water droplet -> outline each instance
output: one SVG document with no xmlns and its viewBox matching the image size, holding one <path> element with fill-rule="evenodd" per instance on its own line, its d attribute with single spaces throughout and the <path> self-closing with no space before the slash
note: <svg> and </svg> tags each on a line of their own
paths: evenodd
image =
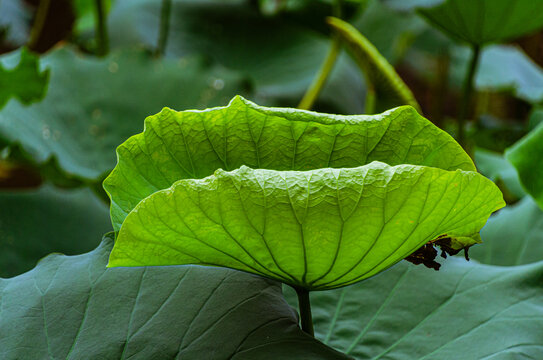
<svg viewBox="0 0 543 360">
<path fill-rule="evenodd" d="M 182 68 L 187 66 L 188 64 L 188 60 L 185 58 L 180 58 L 178 61 L 178 66 Z"/>
<path fill-rule="evenodd" d="M 94 136 L 98 135 L 99 131 L 100 130 L 98 126 L 93 124 L 89 128 L 89 133 Z"/>
<path fill-rule="evenodd" d="M 47 126 L 43 126 L 42 131 L 42 135 L 43 139 L 48 140 L 51 136 L 51 131 L 49 127 Z"/>
<path fill-rule="evenodd" d="M 224 80 L 220 79 L 215 79 L 212 84 L 213 88 L 217 90 L 221 90 L 223 89 L 225 85 Z"/>
<path fill-rule="evenodd" d="M 100 118 L 102 114 L 102 113 L 101 109 L 98 108 L 93 110 L 91 115 L 94 120 L 96 120 Z"/>
<path fill-rule="evenodd" d="M 56 141 L 60 140 L 61 136 L 61 132 L 57 130 L 56 129 L 53 133 L 53 135 L 52 139 L 55 141 Z"/>
<path fill-rule="evenodd" d="M 112 61 L 108 66 L 108 70 L 112 73 L 116 73 L 118 71 L 119 67 L 118 63 L 114 61 Z"/>
<path fill-rule="evenodd" d="M 6 147 L 0 151 L 0 159 L 4 160 L 8 158 L 11 152 L 10 149 L 12 148 L 8 147 Z"/>
<path fill-rule="evenodd" d="M 215 94 L 216 94 L 214 89 L 210 88 L 207 89 L 201 92 L 199 101 L 201 105 L 201 106 L 198 107 L 204 107 L 214 98 Z"/>
</svg>

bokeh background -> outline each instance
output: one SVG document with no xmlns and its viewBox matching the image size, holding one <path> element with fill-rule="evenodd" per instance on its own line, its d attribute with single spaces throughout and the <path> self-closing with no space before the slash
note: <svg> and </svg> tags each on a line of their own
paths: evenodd
<svg viewBox="0 0 543 360">
<path fill-rule="evenodd" d="M 433 0 L 374 0 L 342 1 L 339 13 L 337 2 L 308 0 L 191 0 L 175 1 L 143 0 L 0 0 L 0 277 L 12 277 L 33 268 L 39 259 L 52 252 L 79 254 L 95 249 L 103 234 L 111 230 L 108 212 L 108 199 L 100 184 L 116 163 L 115 148 L 130 136 L 142 131 L 144 118 L 168 107 L 179 110 L 226 105 L 237 93 L 261 105 L 296 107 L 316 77 L 335 39 L 325 17 L 337 14 L 364 35 L 411 89 L 425 117 L 458 138 L 458 118 L 465 118 L 463 144 L 474 159 L 480 171 L 500 185 L 510 206 L 491 219 L 481 235 L 491 238 L 503 250 L 497 254 L 489 247 L 474 256 L 502 266 L 539 260 L 543 241 L 543 214 L 532 197 L 527 196 L 515 169 L 502 154 L 543 121 L 543 11 L 502 7 L 505 14 L 474 15 L 475 20 L 446 8 L 453 1 Z M 342 114 L 374 113 L 403 104 L 385 89 L 377 92 L 378 102 L 372 112 L 365 109 L 369 78 L 379 86 L 380 72 L 364 65 L 343 46 L 331 73 L 311 109 L 318 111 Z M 478 54 L 473 75 L 473 93 L 465 99 L 465 87 L 474 53 Z M 524 246 L 532 251 L 515 251 L 515 259 L 504 256 L 503 246 Z"/>
</svg>

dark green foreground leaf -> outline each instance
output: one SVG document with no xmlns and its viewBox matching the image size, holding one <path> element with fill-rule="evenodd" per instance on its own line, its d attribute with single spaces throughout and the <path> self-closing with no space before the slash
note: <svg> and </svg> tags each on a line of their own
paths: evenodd
<svg viewBox="0 0 543 360">
<path fill-rule="evenodd" d="M 68 254 L 80 254 L 94 249 L 98 244 L 97 239 L 106 232 L 111 230 L 107 206 L 88 189 L 68 190 L 61 190 L 48 186 L 44 186 L 38 190 L 0 191 L 0 277 L 11 277 L 33 268 L 38 260 L 52 252 L 60 252 Z"/>
<path fill-rule="evenodd" d="M 25 48 L 21 50 L 0 59 L 0 110 L 11 98 L 15 98 L 26 105 L 41 99 L 45 94 L 49 77 L 49 71 L 45 70 L 41 71 L 39 67 L 39 60 L 38 56 L 33 54 Z"/>
<path fill-rule="evenodd" d="M 316 341 L 299 329 L 295 312 L 288 306 L 282 296 L 280 285 L 254 276 L 230 270 L 195 267 L 161 267 L 133 269 L 105 269 L 106 263 L 113 241 L 107 236 L 100 247 L 88 254 L 70 257 L 59 255 L 52 255 L 43 260 L 34 270 L 9 280 L 0 279 L 0 357 L 7 360 L 52 358 L 65 359 L 201 360 L 246 359 L 318 359 L 339 360 L 347 358 Z"/>
<path fill-rule="evenodd" d="M 243 88 L 241 79 L 233 73 L 208 66 L 199 59 L 157 60 L 142 52 L 117 52 L 100 59 L 77 53 L 69 48 L 61 48 L 50 53 L 41 60 L 41 65 L 51 70 L 51 79 L 46 97 L 42 102 L 26 107 L 16 102 L 9 103 L 0 113 L 0 137 L 8 144 L 18 143 L 33 161 L 41 164 L 55 156 L 61 169 L 69 175 L 90 180 L 97 180 L 115 166 L 114 149 L 131 135 L 141 131 L 143 117 L 158 112 L 164 105 L 181 108 L 205 107 L 224 103 Z"/>
<path fill-rule="evenodd" d="M 469 263 L 459 259 L 450 259 L 440 272 L 428 271 L 403 263 L 373 278 L 358 284 L 338 290 L 311 293 L 311 298 L 317 339 L 358 359 L 477 360 L 543 359 L 543 346 L 540 338 L 543 331 L 543 263 L 514 267 L 499 267 Z M 295 295 L 290 290 L 288 294 L 291 304 L 295 304 Z"/>
</svg>

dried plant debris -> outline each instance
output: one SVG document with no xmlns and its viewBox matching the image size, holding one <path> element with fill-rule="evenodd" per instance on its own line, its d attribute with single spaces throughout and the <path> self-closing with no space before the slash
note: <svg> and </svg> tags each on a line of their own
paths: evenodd
<svg viewBox="0 0 543 360">
<path fill-rule="evenodd" d="M 452 256 L 457 254 L 462 250 L 464 250 L 464 256 L 467 261 L 470 261 L 468 251 L 470 246 L 463 246 L 461 239 L 444 234 L 427 243 L 404 259 L 416 265 L 422 264 L 437 271 L 438 271 L 442 265 L 435 261 L 438 252 L 435 246 L 439 247 L 441 251 L 441 257 L 446 258 L 448 254 Z"/>
</svg>

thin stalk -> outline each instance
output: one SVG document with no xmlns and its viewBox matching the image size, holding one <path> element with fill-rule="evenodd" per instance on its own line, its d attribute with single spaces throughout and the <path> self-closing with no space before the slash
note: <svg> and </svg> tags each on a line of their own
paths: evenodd
<svg viewBox="0 0 543 360">
<path fill-rule="evenodd" d="M 165 52 L 166 47 L 169 33 L 171 12 L 172 0 L 162 0 L 161 13 L 160 21 L 159 36 L 157 46 L 155 53 L 156 56 L 162 56 Z"/>
<path fill-rule="evenodd" d="M 444 112 L 447 100 L 447 96 L 449 89 L 449 81 L 448 83 L 450 64 L 450 54 L 448 51 L 444 50 L 442 54 L 437 58 L 437 81 L 434 88 L 436 99 L 432 103 L 432 122 L 440 127 L 443 123 L 444 117 Z"/>
<path fill-rule="evenodd" d="M 308 334 L 314 337 L 314 331 L 312 318 L 310 301 L 309 294 L 309 290 L 299 287 L 294 287 L 298 297 L 298 301 L 300 313 L 301 325 L 302 330 Z"/>
<path fill-rule="evenodd" d="M 310 110 L 313 106 L 320 93 L 324 87 L 329 76 L 334 66 L 341 49 L 341 41 L 338 35 L 333 35 L 330 47 L 325 59 L 318 72 L 307 90 L 298 106 L 299 109 Z M 337 0 L 334 2 L 333 15 L 336 17 L 341 18 L 341 0 Z"/>
<path fill-rule="evenodd" d="M 27 46 L 31 49 L 35 49 L 41 36 L 45 23 L 50 6 L 52 0 L 41 0 L 38 7 L 33 25 L 31 31 L 30 38 Z"/>
<path fill-rule="evenodd" d="M 476 70 L 480 55 L 480 45 L 473 45 L 473 53 L 470 61 L 469 68 L 468 72 L 464 81 L 462 98 L 459 111 L 458 124 L 458 141 L 462 146 L 466 146 L 465 139 L 465 124 L 467 119 L 469 115 L 470 104 L 473 96 L 474 80 Z"/>
<path fill-rule="evenodd" d="M 109 41 L 107 27 L 107 23 L 105 15 L 104 3 L 103 0 L 95 0 L 95 28 L 97 47 L 97 53 L 100 57 L 106 55 L 109 51 Z"/>
<path fill-rule="evenodd" d="M 365 106 L 364 110 L 365 114 L 366 114 L 370 115 L 375 113 L 376 101 L 376 91 L 374 86 L 369 78 L 370 77 L 366 77 L 366 89 L 367 87 L 366 93 Z"/>
<path fill-rule="evenodd" d="M 327 81 L 328 77 L 332 70 L 334 66 L 340 51 L 341 47 L 341 43 L 339 37 L 334 35 L 332 41 L 331 46 L 325 60 L 316 76 L 312 82 L 298 106 L 299 109 L 307 110 L 311 109 Z"/>
</svg>

